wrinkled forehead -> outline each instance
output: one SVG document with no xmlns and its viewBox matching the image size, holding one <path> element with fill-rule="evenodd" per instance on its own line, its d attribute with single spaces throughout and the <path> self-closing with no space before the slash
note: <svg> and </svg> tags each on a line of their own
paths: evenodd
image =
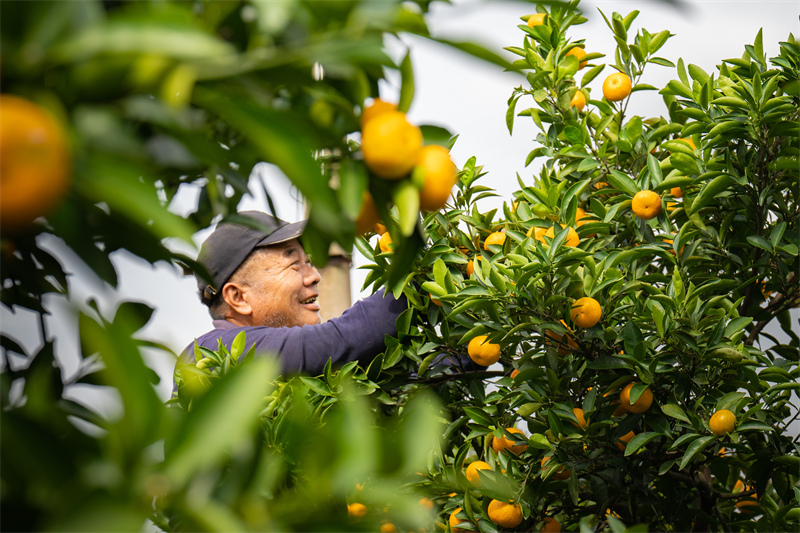
<svg viewBox="0 0 800 533">
<path fill-rule="evenodd" d="M 276 253 L 280 255 L 298 254 L 303 255 L 305 254 L 304 249 L 298 238 L 275 244 L 271 244 L 262 248 L 267 251 L 272 253 Z"/>
<path fill-rule="evenodd" d="M 282 264 L 295 261 L 299 259 L 303 259 L 307 257 L 305 253 L 304 249 L 298 239 L 291 239 L 293 240 L 257 248 L 254 252 L 260 252 L 256 254 L 271 264 Z"/>
</svg>

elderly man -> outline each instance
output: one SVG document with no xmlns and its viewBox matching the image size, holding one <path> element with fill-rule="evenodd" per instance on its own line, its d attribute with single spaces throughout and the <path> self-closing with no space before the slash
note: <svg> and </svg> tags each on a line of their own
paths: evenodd
<svg viewBox="0 0 800 533">
<path fill-rule="evenodd" d="M 313 375 L 321 374 L 329 358 L 334 364 L 355 361 L 366 364 L 385 349 L 384 336 L 396 334 L 395 320 L 408 307 L 404 298 L 396 300 L 380 291 L 357 303 L 339 317 L 321 324 L 317 285 L 321 277 L 311 263 L 298 239 L 305 226 L 305 221 L 289 224 L 261 212 L 249 211 L 238 214 L 255 220 L 263 229 L 231 223 L 220 224 L 202 246 L 198 259 L 211 274 L 213 284 L 197 276 L 201 301 L 208 306 L 215 329 L 196 339 L 197 344 L 212 350 L 217 350 L 219 338 L 228 348 L 238 333 L 246 331 L 247 350 L 254 344 L 257 352 L 275 354 L 280 358 L 284 372 L 304 372 Z M 192 348 L 191 344 L 184 355 L 191 360 Z"/>
</svg>

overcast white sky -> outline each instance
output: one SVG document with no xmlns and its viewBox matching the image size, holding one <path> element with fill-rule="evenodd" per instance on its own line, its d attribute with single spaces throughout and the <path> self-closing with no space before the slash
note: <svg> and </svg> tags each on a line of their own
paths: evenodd
<svg viewBox="0 0 800 533">
<path fill-rule="evenodd" d="M 421 39 L 404 36 L 402 41 L 411 46 L 417 86 L 415 100 L 408 117 L 415 123 L 438 124 L 461 136 L 451 155 L 459 167 L 473 154 L 489 173 L 484 183 L 496 189 L 505 200 L 517 188 L 516 173 L 529 183 L 536 168 L 524 168 L 524 161 L 537 131 L 529 120 L 518 118 L 512 138 L 505 125 L 506 102 L 514 87 L 522 83 L 522 77 L 498 69 L 449 48 Z M 597 8 L 609 15 L 615 11 L 625 14 L 634 9 L 641 11 L 629 34 L 642 27 L 654 33 L 668 28 L 674 35 L 658 54 L 676 63 L 679 56 L 711 73 L 723 58 L 740 57 L 746 44 L 752 43 L 760 27 L 764 30 L 764 47 L 768 58 L 778 54 L 778 42 L 786 39 L 790 32 L 800 36 L 798 21 L 800 4 L 797 0 L 775 1 L 721 1 L 687 2 L 682 12 L 660 1 L 595 1 L 582 3 L 589 22 L 572 29 L 571 39 L 585 38 L 587 51 L 605 53 L 611 62 L 615 43 Z M 131 299 L 148 301 L 157 310 L 143 334 L 178 351 L 212 326 L 204 307 L 199 303 L 193 278 L 181 277 L 176 269 L 163 265 L 152 267 L 135 258 L 117 256 L 116 261 L 121 279 L 120 292 L 104 305 L 111 310 L 116 301 Z M 535 12 L 534 4 L 458 1 L 455 6 L 434 2 L 429 23 L 432 34 L 458 40 L 472 40 L 514 59 L 502 47 L 522 45 L 523 33 L 516 27 L 520 16 Z M 264 164 L 264 176 L 279 203 L 286 208 L 278 213 L 288 220 L 302 218 L 302 210 L 288 200 L 283 178 L 272 168 Z M 631 111 L 646 117 L 666 114 L 662 100 L 656 93 L 634 93 Z M 162 354 L 151 354 L 150 361 L 163 378 L 159 391 L 165 399 L 171 387 L 172 359 Z M 40 339 L 22 334 L 22 320 L 1 310 L 2 329 L 13 332 L 27 345 L 36 345 Z M 659 87 L 677 76 L 673 69 L 652 65 L 642 81 Z M 63 351 L 75 353 L 78 340 L 54 324 L 51 329 Z M 73 284 L 78 302 L 103 291 L 99 284 L 77 280 Z M 267 209 L 263 197 L 245 200 L 240 208 Z M 363 273 L 353 270 L 353 291 L 356 297 L 363 281 Z M 387 84 L 382 88 L 384 99 L 396 98 L 398 87 Z M 610 67 L 589 86 L 597 93 Z M 500 206 L 502 199 L 484 203 L 486 209 Z M 67 374 L 74 372 L 77 359 L 67 366 Z M 75 262 L 65 258 L 69 270 L 76 270 Z M 520 101 L 517 110 L 531 106 Z M 64 304 L 51 298 L 52 307 Z"/>
</svg>

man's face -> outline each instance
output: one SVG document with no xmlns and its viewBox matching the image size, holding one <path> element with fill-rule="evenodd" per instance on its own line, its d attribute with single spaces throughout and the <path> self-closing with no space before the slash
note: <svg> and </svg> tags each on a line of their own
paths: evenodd
<svg viewBox="0 0 800 533">
<path fill-rule="evenodd" d="M 321 278 L 318 272 L 314 267 L 297 239 L 287 242 L 269 246 L 263 252 L 256 255 L 247 276 L 249 282 L 248 299 L 253 309 L 252 320 L 254 325 L 277 327 L 286 327 L 319 324 L 321 320 L 319 312 L 320 307 L 317 301 L 319 293 L 317 286 Z"/>
</svg>

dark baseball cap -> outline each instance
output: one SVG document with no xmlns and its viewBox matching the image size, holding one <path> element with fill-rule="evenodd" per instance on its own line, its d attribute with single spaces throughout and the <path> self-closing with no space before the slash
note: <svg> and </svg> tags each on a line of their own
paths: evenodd
<svg viewBox="0 0 800 533">
<path fill-rule="evenodd" d="M 208 304 L 212 303 L 225 284 L 244 262 L 255 248 L 286 242 L 299 237 L 303 233 L 307 221 L 288 223 L 264 212 L 256 211 L 244 211 L 225 218 L 205 241 L 201 247 L 197 260 L 205 267 L 213 280 L 213 284 L 199 274 L 195 273 L 202 302 Z"/>
</svg>

